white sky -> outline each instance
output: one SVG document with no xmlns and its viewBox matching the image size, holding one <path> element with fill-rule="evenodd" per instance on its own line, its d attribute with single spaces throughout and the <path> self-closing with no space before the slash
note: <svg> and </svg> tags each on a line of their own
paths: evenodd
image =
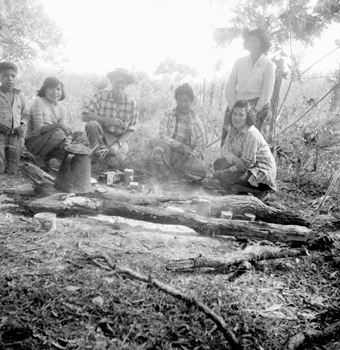
<svg viewBox="0 0 340 350">
<path fill-rule="evenodd" d="M 40 0 L 46 11 L 51 17 L 62 29 L 68 41 L 66 48 L 69 62 L 64 67 L 73 71 L 103 74 L 117 67 L 122 67 L 144 71 L 152 73 L 167 56 L 174 59 L 179 63 L 185 63 L 196 69 L 204 76 L 212 72 L 215 64 L 219 58 L 223 58 L 225 70 L 230 70 L 235 59 L 247 53 L 242 47 L 241 41 L 236 42 L 228 49 L 214 49 L 213 31 L 215 27 L 223 26 L 221 14 L 212 15 L 209 11 L 209 0 L 57 0 Z M 308 67 L 313 62 L 335 48 L 334 39 L 340 36 L 340 26 L 336 25 L 332 30 L 328 31 L 321 41 L 316 45 L 316 49 L 307 51 L 304 66 Z M 328 60 L 321 63 L 315 68 L 327 70 L 335 62 L 336 55 L 332 55 Z"/>
</svg>

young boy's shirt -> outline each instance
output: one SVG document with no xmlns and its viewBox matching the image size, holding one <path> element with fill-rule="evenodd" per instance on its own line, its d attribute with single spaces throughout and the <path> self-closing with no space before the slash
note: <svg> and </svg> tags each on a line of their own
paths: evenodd
<svg viewBox="0 0 340 350">
<path fill-rule="evenodd" d="M 29 115 L 23 95 L 20 92 L 20 90 L 16 89 L 13 90 L 14 94 L 12 107 L 10 104 L 5 94 L 0 90 L 0 123 L 5 125 L 11 128 L 12 130 L 20 126 L 21 122 L 27 124 L 28 119 Z"/>
</svg>

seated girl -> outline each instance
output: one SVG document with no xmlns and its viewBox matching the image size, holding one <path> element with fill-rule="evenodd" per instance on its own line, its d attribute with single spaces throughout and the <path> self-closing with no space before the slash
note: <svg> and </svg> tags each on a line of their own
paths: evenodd
<svg viewBox="0 0 340 350">
<path fill-rule="evenodd" d="M 25 143 L 27 150 L 35 156 L 35 164 L 40 167 L 44 168 L 48 168 L 51 158 L 62 159 L 64 154 L 64 148 L 68 142 L 67 137 L 72 134 L 72 130 L 67 120 L 67 108 L 59 102 L 65 98 L 64 88 L 63 83 L 55 77 L 47 77 L 44 82 L 31 109 L 30 117 L 27 129 L 26 141 Z"/>
<path fill-rule="evenodd" d="M 214 176 L 228 192 L 234 194 L 253 193 L 255 197 L 263 200 L 269 191 L 276 190 L 276 164 L 268 145 L 259 131 L 254 125 L 254 120 L 250 113 L 250 105 L 245 101 L 241 100 L 236 102 L 233 108 L 228 121 L 229 128 L 225 144 L 222 149 L 222 153 L 223 157 L 218 159 L 214 163 Z"/>
</svg>

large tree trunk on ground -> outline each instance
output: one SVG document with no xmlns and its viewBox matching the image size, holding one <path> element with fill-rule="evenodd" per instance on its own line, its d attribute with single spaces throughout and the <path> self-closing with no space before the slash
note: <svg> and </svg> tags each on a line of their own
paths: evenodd
<svg viewBox="0 0 340 350">
<path fill-rule="evenodd" d="M 255 197 L 249 196 L 232 195 L 224 196 L 210 196 L 208 195 L 200 197 L 188 196 L 164 196 L 148 195 L 132 194 L 125 191 L 109 189 L 104 193 L 96 192 L 86 195 L 88 197 L 111 200 L 118 201 L 123 201 L 131 204 L 140 205 L 151 205 L 158 206 L 162 203 L 171 202 L 180 204 L 183 203 L 190 204 L 194 206 L 197 204 L 200 198 L 211 200 L 211 217 L 220 217 L 222 211 L 227 209 L 232 210 L 235 216 L 241 216 L 245 213 L 251 213 L 255 215 L 257 220 L 285 225 L 292 225 L 309 226 L 309 222 L 300 217 L 294 213 L 288 211 L 284 211 L 267 205 Z"/>
<path fill-rule="evenodd" d="M 89 214 L 92 215 L 102 214 L 114 216 L 120 216 L 128 218 L 156 223 L 182 225 L 189 227 L 201 234 L 211 236 L 217 235 L 224 236 L 234 236 L 245 239 L 264 240 L 286 242 L 296 242 L 305 243 L 315 238 L 315 234 L 308 228 L 299 226 L 270 224 L 262 222 L 252 222 L 237 220 L 229 220 L 201 217 L 195 214 L 186 213 L 182 214 L 173 213 L 161 209 L 132 205 L 128 203 L 96 199 L 91 199 L 86 197 L 58 194 L 41 198 L 21 203 L 22 206 L 34 213 L 44 211 L 50 211 L 62 216 Z"/>
<path fill-rule="evenodd" d="M 229 196 L 212 196 L 207 194 L 203 196 L 181 195 L 159 195 L 151 194 L 149 195 L 137 193 L 129 193 L 126 188 L 122 189 L 116 189 L 98 184 L 93 187 L 93 192 L 85 194 L 86 197 L 110 200 L 127 203 L 135 205 L 139 205 L 159 207 L 163 203 L 172 203 L 190 206 L 194 209 L 200 198 L 211 200 L 211 217 L 220 217 L 221 211 L 228 209 L 233 211 L 234 216 L 241 216 L 245 213 L 251 213 L 255 215 L 257 220 L 278 224 L 287 225 L 294 225 L 309 226 L 309 222 L 303 219 L 294 213 L 288 211 L 284 211 L 267 205 L 253 196 L 239 196 L 235 195 Z M 23 173 L 33 184 L 36 193 L 39 193 L 41 197 L 54 194 L 56 191 L 53 186 L 53 177 L 43 171 L 39 168 L 29 163 L 25 163 L 20 167 Z"/>
</svg>

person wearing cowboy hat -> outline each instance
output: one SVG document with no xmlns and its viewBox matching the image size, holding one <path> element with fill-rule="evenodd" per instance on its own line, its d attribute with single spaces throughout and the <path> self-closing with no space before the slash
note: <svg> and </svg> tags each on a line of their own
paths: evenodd
<svg viewBox="0 0 340 350">
<path fill-rule="evenodd" d="M 116 68 L 115 70 L 107 73 L 106 76 L 110 79 L 112 87 L 110 90 L 102 90 L 95 94 L 88 103 L 83 112 L 82 116 L 82 120 L 87 123 L 85 128 L 92 152 L 97 153 L 109 150 L 108 166 L 113 169 L 123 169 L 125 166 L 125 162 L 128 150 L 128 141 L 135 129 L 137 117 L 137 108 L 136 103 L 124 92 L 127 86 L 134 83 L 134 79 L 128 70 L 121 68 Z"/>
</svg>

